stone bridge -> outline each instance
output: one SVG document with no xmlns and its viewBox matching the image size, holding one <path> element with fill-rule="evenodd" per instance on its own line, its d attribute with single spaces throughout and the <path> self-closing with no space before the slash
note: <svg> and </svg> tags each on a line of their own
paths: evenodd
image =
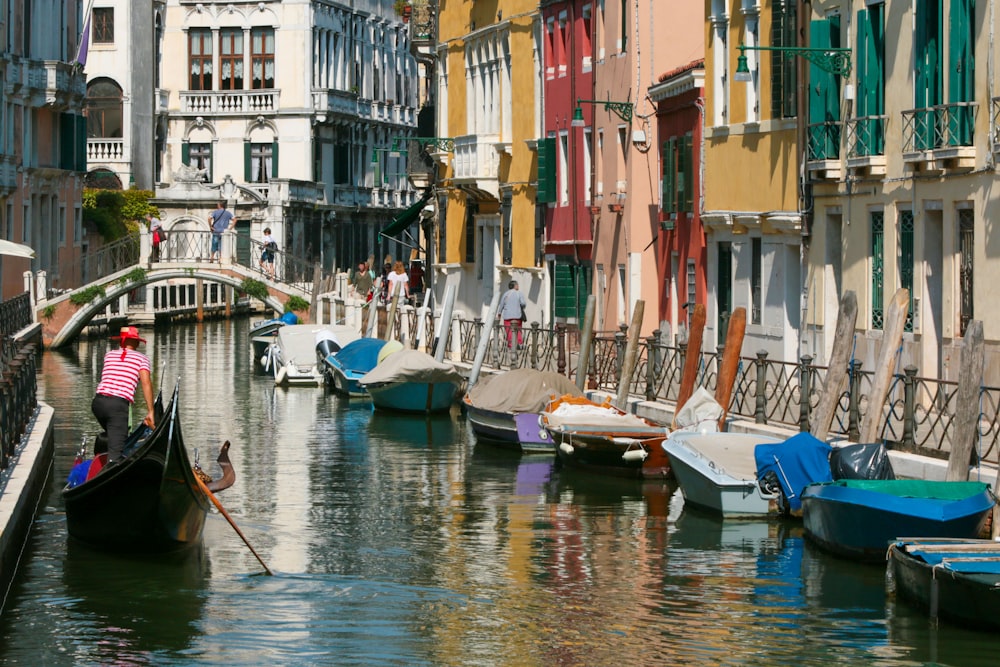
<svg viewBox="0 0 1000 667">
<path fill-rule="evenodd" d="M 103 316 L 108 306 L 137 288 L 167 281 L 194 282 L 197 307 L 201 307 L 202 284 L 207 281 L 224 285 L 240 290 L 245 278 L 251 278 L 266 285 L 267 295 L 263 300 L 268 307 L 279 312 L 283 311 L 285 302 L 294 295 L 308 301 L 312 298 L 311 290 L 303 283 L 289 283 L 272 280 L 267 275 L 237 263 L 197 261 L 155 262 L 148 264 L 137 264 L 127 267 L 84 286 L 48 299 L 39 299 L 35 305 L 37 320 L 42 326 L 43 346 L 55 348 L 71 343 L 94 317 Z M 74 294 L 92 297 L 84 303 L 74 303 Z"/>
</svg>

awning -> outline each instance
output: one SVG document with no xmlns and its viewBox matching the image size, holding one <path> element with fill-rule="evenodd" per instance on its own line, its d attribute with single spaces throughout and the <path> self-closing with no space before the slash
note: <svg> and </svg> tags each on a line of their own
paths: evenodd
<svg viewBox="0 0 1000 667">
<path fill-rule="evenodd" d="M 380 237 L 391 237 L 403 231 L 416 221 L 427 202 L 429 201 L 432 195 L 432 190 L 428 189 L 421 198 L 394 218 L 392 222 L 383 229 L 380 233 Z"/>
<path fill-rule="evenodd" d="M 28 246 L 4 240 L 0 240 L 0 255 L 4 255 L 27 258 L 34 258 L 35 254 L 34 250 Z"/>
</svg>

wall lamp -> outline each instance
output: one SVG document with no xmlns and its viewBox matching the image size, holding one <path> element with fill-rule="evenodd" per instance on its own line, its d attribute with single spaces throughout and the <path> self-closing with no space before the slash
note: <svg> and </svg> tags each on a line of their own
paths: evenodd
<svg viewBox="0 0 1000 667">
<path fill-rule="evenodd" d="M 571 127 L 585 127 L 585 122 L 581 105 L 585 103 L 596 105 L 602 105 L 606 111 L 613 111 L 618 117 L 627 122 L 631 122 L 633 115 L 633 104 L 629 102 L 620 102 L 608 100 L 588 100 L 578 99 L 571 123 Z"/>
<path fill-rule="evenodd" d="M 446 137 L 415 137 L 397 136 L 393 138 L 389 154 L 393 157 L 399 157 L 402 150 L 401 146 L 409 142 L 417 142 L 421 149 L 426 149 L 432 145 L 437 152 L 454 152 L 454 139 Z"/>
<path fill-rule="evenodd" d="M 748 67 L 745 51 L 776 51 L 792 56 L 800 56 L 825 71 L 846 78 L 850 77 L 852 67 L 851 60 L 851 48 L 819 48 L 797 47 L 753 46 L 740 45 L 738 48 L 740 52 L 737 61 L 737 67 L 733 77 L 735 81 L 746 82 L 752 82 L 752 76 Z"/>
</svg>

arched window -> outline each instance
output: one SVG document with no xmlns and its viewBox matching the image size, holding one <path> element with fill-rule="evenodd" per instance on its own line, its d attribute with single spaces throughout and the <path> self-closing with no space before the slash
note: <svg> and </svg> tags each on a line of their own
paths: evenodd
<svg viewBox="0 0 1000 667">
<path fill-rule="evenodd" d="M 115 82 L 109 79 L 96 79 L 88 84 L 85 105 L 85 112 L 87 119 L 88 138 L 121 138 L 123 134 L 122 90 Z"/>
</svg>

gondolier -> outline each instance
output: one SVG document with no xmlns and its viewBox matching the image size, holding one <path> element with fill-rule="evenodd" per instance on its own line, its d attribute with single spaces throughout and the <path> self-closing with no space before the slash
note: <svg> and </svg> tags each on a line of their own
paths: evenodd
<svg viewBox="0 0 1000 667">
<path fill-rule="evenodd" d="M 129 409 L 134 400 L 136 388 L 141 382 L 147 413 L 142 421 L 151 428 L 155 426 L 153 410 L 153 395 L 151 379 L 151 365 L 147 356 L 137 350 L 139 343 L 145 343 L 134 326 L 121 327 L 120 335 L 110 338 L 120 342 L 119 348 L 108 352 L 104 358 L 101 379 L 92 402 L 92 411 L 106 434 L 108 464 L 120 458 L 128 433 L 129 423 Z"/>
</svg>

